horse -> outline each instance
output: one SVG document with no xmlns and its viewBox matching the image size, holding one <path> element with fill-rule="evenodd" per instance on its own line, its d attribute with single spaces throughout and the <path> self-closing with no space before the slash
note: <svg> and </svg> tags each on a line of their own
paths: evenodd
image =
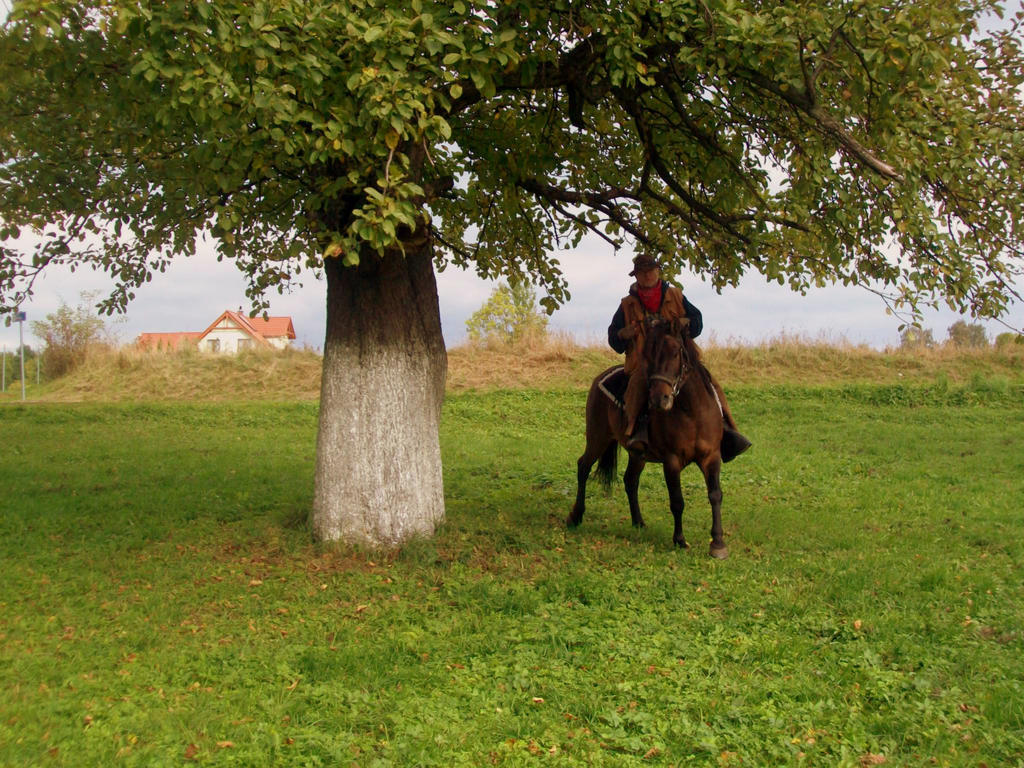
<svg viewBox="0 0 1024 768">
<path fill-rule="evenodd" d="M 644 349 L 649 387 L 648 443 L 645 451 L 631 451 L 623 478 L 633 526 L 645 526 L 638 502 L 639 477 L 648 461 L 662 464 L 674 522 L 673 543 L 680 548 L 689 547 L 682 531 L 683 498 L 680 483 L 680 472 L 691 463 L 696 463 L 704 475 L 712 514 L 710 556 L 721 559 L 728 557 L 721 520 L 722 491 L 720 483 L 723 412 L 709 373 L 700 361 L 700 354 L 688 331 L 688 320 L 684 318 L 655 325 L 647 334 Z M 613 366 L 597 376 L 590 387 L 586 408 L 586 448 L 577 463 L 577 497 L 566 523 L 571 529 L 581 525 L 585 509 L 586 484 L 594 463 L 599 463 L 595 475 L 608 488 L 616 472 L 619 446 L 627 447 L 626 419 L 622 409 L 600 390 L 600 383 L 618 366 Z"/>
</svg>

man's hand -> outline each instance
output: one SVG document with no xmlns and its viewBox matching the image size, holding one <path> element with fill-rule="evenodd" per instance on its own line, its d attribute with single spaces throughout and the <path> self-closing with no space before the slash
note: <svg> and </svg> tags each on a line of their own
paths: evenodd
<svg viewBox="0 0 1024 768">
<path fill-rule="evenodd" d="M 640 331 L 640 323 L 635 322 L 618 331 L 618 338 L 625 340 L 629 340 L 635 338 Z"/>
</svg>

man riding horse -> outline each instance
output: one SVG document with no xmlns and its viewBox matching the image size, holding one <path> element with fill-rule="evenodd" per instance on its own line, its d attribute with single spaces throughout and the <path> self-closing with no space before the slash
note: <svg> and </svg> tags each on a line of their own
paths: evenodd
<svg viewBox="0 0 1024 768">
<path fill-rule="evenodd" d="M 624 368 L 629 380 L 624 400 L 627 421 L 626 434 L 629 438 L 628 447 L 631 451 L 644 451 L 647 445 L 646 407 L 648 398 L 647 361 L 643 359 L 644 342 L 647 331 L 653 324 L 686 318 L 689 322 L 689 336 L 695 339 L 702 331 L 702 317 L 700 311 L 685 298 L 681 289 L 661 279 L 660 264 L 650 256 L 640 255 L 633 260 L 633 269 L 629 274 L 637 279 L 623 299 L 608 329 L 608 343 L 617 352 L 626 354 Z M 720 404 L 724 420 L 721 450 L 722 461 L 729 461 L 750 447 L 751 442 L 738 431 L 721 386 L 711 377 Z"/>
</svg>

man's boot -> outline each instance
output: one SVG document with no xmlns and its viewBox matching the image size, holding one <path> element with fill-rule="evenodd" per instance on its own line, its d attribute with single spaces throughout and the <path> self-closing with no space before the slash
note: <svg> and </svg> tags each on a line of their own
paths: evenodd
<svg viewBox="0 0 1024 768">
<path fill-rule="evenodd" d="M 723 435 L 720 447 L 720 453 L 723 463 L 730 461 L 751 447 L 752 443 L 738 431 L 724 392 L 718 382 L 712 376 L 712 383 L 716 392 L 723 418 Z"/>
<path fill-rule="evenodd" d="M 720 448 L 721 458 L 723 462 L 728 462 L 747 450 L 753 443 L 736 430 L 725 424 L 723 430 L 723 435 Z"/>
<path fill-rule="evenodd" d="M 638 420 L 636 427 L 633 433 L 629 438 L 626 446 L 628 451 L 646 451 L 648 442 L 648 421 L 646 415 L 642 415 Z"/>
</svg>

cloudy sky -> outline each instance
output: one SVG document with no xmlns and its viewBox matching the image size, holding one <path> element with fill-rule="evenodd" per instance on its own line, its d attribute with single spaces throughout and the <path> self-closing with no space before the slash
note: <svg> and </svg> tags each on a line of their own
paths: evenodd
<svg viewBox="0 0 1024 768">
<path fill-rule="evenodd" d="M 685 273 L 679 280 L 689 299 L 704 311 L 705 335 L 723 343 L 732 341 L 756 343 L 785 334 L 871 345 L 877 348 L 898 345 L 900 320 L 886 314 L 883 301 L 865 289 L 841 287 L 817 288 L 804 297 L 752 274 L 737 288 L 717 293 L 703 281 Z M 230 262 L 217 262 L 211 245 L 192 258 L 179 258 L 166 273 L 154 275 L 152 282 L 140 289 L 125 315 L 111 324 L 120 339 L 128 343 L 141 332 L 202 331 L 224 310 L 247 306 L 242 275 Z M 623 249 L 617 253 L 599 238 L 585 239 L 576 250 L 552 254 L 561 262 L 573 298 L 550 318 L 550 328 L 573 334 L 578 340 L 600 342 L 620 298 L 628 288 L 631 253 Z M 495 284 L 480 280 L 473 274 L 452 267 L 438 276 L 440 306 L 445 342 L 451 347 L 465 340 L 465 320 L 485 301 Z M 76 306 L 83 291 L 109 290 L 112 282 L 102 274 L 81 269 L 74 273 L 59 268 L 45 274 L 37 283 L 34 297 L 23 307 L 29 321 L 43 319 L 63 302 Z M 306 275 L 303 288 L 272 299 L 271 314 L 292 316 L 299 344 L 322 349 L 325 329 L 325 284 Z M 926 314 L 924 326 L 932 329 L 937 340 L 946 338 L 946 329 L 960 317 L 947 310 Z M 18 325 L 7 328 L 0 324 L 0 346 L 12 351 L 18 344 Z M 1024 327 L 1024 307 L 1016 305 L 1006 321 L 1015 328 Z M 990 338 L 1007 329 L 999 323 L 985 322 Z M 25 323 L 25 342 L 35 347 L 38 343 Z M 9 0 L 0 0 L 0 19 L 6 16 Z M 1008 4 L 1020 9 L 1020 0 Z"/>
<path fill-rule="evenodd" d="M 868 344 L 878 348 L 898 345 L 898 318 L 886 315 L 884 303 L 876 295 L 859 288 L 827 287 L 802 296 L 752 275 L 736 289 L 726 289 L 720 294 L 697 278 L 684 275 L 680 281 L 689 299 L 703 311 L 706 333 L 720 342 L 737 341 L 755 343 L 784 334 Z M 142 332 L 203 330 L 224 310 L 247 306 L 242 275 L 230 262 L 217 262 L 210 247 L 193 258 L 180 258 L 163 274 L 154 275 L 152 282 L 139 289 L 126 314 L 110 324 L 122 341 L 129 341 Z M 583 242 L 577 250 L 557 253 L 567 277 L 572 299 L 551 317 L 550 328 L 571 333 L 580 340 L 600 342 L 619 300 L 629 287 L 630 254 L 624 250 L 616 254 L 605 242 L 595 238 Z M 465 320 L 484 303 L 495 284 L 478 279 L 474 274 L 451 267 L 438 276 L 440 310 L 446 343 L 451 347 L 465 340 Z M 322 349 L 325 329 L 325 283 L 306 276 L 303 288 L 272 299 L 271 314 L 292 316 L 299 344 Z M 110 289 L 111 281 L 102 274 L 81 268 L 73 274 L 61 268 L 47 273 L 38 281 L 34 298 L 23 308 L 29 320 L 46 318 L 61 303 L 78 304 L 83 291 Z M 924 323 L 941 340 L 958 316 L 948 311 L 929 314 Z M 18 342 L 18 327 L 0 328 L 0 344 L 14 350 Z M 1024 325 L 1024 314 L 1018 306 L 1009 320 L 1017 327 Z M 995 323 L 985 323 L 991 337 L 1005 328 Z M 37 343 L 25 324 L 26 344 Z"/>
</svg>

